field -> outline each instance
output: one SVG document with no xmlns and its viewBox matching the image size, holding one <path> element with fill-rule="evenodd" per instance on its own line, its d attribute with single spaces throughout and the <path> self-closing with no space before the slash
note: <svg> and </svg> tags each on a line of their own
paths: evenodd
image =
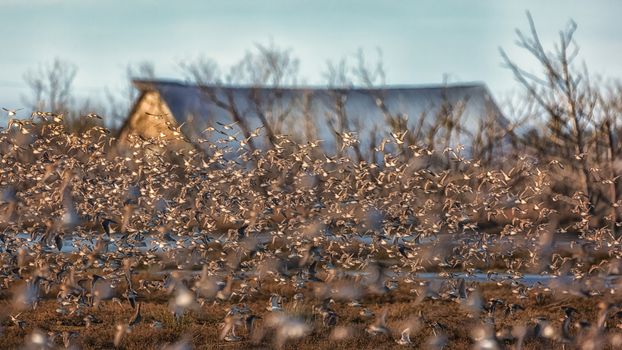
<svg viewBox="0 0 622 350">
<path fill-rule="evenodd" d="M 66 131 L 60 115 L 41 114 L 39 119 L 15 120 L 0 135 L 0 188 L 2 333 L 0 348 L 175 349 L 198 348 L 367 348 L 480 349 L 619 348 L 622 344 L 619 274 L 622 268 L 616 206 L 595 205 L 580 191 L 559 187 L 574 174 L 558 163 L 517 156 L 513 162 L 496 168 L 464 156 L 460 147 L 439 150 L 387 140 L 400 152 L 384 154 L 384 163 L 355 162 L 348 155 L 354 140 L 344 141 L 342 154 L 326 155 L 315 143 L 300 144 L 279 135 L 273 148 L 253 151 L 241 143 L 216 142 L 199 151 L 172 127 L 170 136 L 153 139 L 134 137 L 119 146 L 106 128 L 94 125 L 79 135 Z M 590 189 L 608 188 L 609 182 L 593 182 Z"/>
<path fill-rule="evenodd" d="M 426 343 L 436 340 L 434 333 L 446 335 L 446 349 L 463 349 L 472 347 L 482 324 L 479 317 L 471 317 L 469 311 L 456 302 L 447 300 L 430 300 L 420 303 L 415 303 L 416 296 L 407 290 L 408 284 L 388 296 L 366 298 L 360 301 L 376 315 L 387 309 L 387 325 L 391 330 L 389 334 L 371 335 L 365 329 L 374 322 L 375 316 L 367 317 L 359 315 L 361 308 L 352 307 L 344 303 L 337 303 L 332 307 L 339 317 L 336 327 L 324 327 L 321 317 L 312 315 L 312 306 L 320 300 L 309 300 L 295 309 L 290 302 L 284 303 L 288 314 L 300 316 L 312 329 L 305 338 L 290 340 L 283 345 L 285 349 L 329 348 L 346 349 L 355 348 L 368 349 L 419 348 L 432 348 Z M 207 304 L 185 314 L 179 321 L 169 311 L 167 295 L 146 297 L 142 308 L 143 321 L 133 327 L 130 333 L 126 334 L 119 348 L 132 349 L 159 349 L 165 344 L 172 344 L 182 339 L 200 349 L 239 348 L 274 348 L 277 344 L 274 330 L 267 331 L 261 340 L 249 338 L 243 326 L 238 333 L 244 338 L 238 342 L 227 342 L 219 338 L 228 303 Z M 87 312 L 105 322 L 86 327 L 84 321 L 74 316 L 60 316 L 53 310 L 58 306 L 54 300 L 40 302 L 36 310 L 22 313 L 21 318 L 29 321 L 24 332 L 7 324 L 1 348 L 14 348 L 22 344 L 26 335 L 34 328 L 58 334 L 55 338 L 56 346 L 62 345 L 62 331 L 70 332 L 76 336 L 71 340 L 75 346 L 86 349 L 114 348 L 113 340 L 116 332 L 114 325 L 129 322 L 133 313 L 128 304 L 122 307 L 112 302 L 106 302 L 97 310 Z M 494 313 L 496 332 L 508 332 L 498 336 L 498 348 L 516 348 L 516 340 L 511 340 L 511 329 L 517 325 L 533 326 L 537 317 L 547 318 L 555 329 L 561 329 L 563 314 L 560 307 L 571 305 L 579 310 L 576 320 L 592 320 L 597 317 L 598 299 L 588 299 L 565 295 L 555 298 L 548 296 L 543 303 L 537 303 L 533 297 L 522 299 L 511 293 L 511 286 L 500 287 L 495 284 L 478 285 L 483 300 L 500 299 L 509 304 L 518 303 L 526 309 L 507 316 L 503 307 Z M 539 338 L 527 333 L 523 349 L 544 349 L 561 347 L 563 342 L 559 340 Z M 259 295 L 247 302 L 248 307 L 267 319 L 270 313 L 266 310 L 268 295 Z M 616 327 L 618 320 L 611 319 L 611 329 L 601 336 L 604 343 L 620 341 Z M 400 330 L 412 326 L 411 339 L 413 344 L 398 347 L 396 340 L 400 339 Z M 293 290 L 282 294 L 290 301 L 293 296 Z M 336 336 L 339 330 L 350 336 L 341 339 Z M 161 329 L 156 329 L 153 325 L 156 321 L 162 324 Z M 269 290 L 283 290 L 283 287 L 275 286 Z M 481 318 L 491 317 L 485 312 Z"/>
</svg>

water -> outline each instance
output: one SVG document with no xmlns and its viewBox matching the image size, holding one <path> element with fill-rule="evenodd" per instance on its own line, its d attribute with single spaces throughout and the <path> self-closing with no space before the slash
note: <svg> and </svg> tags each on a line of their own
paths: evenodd
<svg viewBox="0 0 622 350">
<path fill-rule="evenodd" d="M 521 274 L 512 274 L 504 272 L 486 273 L 446 272 L 442 273 L 434 272 L 420 272 L 410 276 L 420 280 L 452 280 L 463 279 L 468 282 L 483 283 L 513 283 L 530 287 L 536 285 L 549 286 L 553 284 L 562 285 L 570 285 L 578 283 L 585 283 L 584 279 L 579 281 L 571 275 L 557 276 L 557 275 L 529 273 Z M 102 235 L 97 234 L 89 239 L 78 235 L 63 239 L 62 254 L 72 254 L 87 248 L 91 250 L 95 249 L 97 242 L 107 245 L 108 252 L 116 252 L 120 248 L 143 252 L 151 251 L 155 254 L 179 248 L 187 248 L 192 241 L 191 237 L 181 237 L 175 242 L 165 242 L 153 236 L 147 235 L 137 244 L 124 246 L 122 234 L 112 234 L 109 239 Z M 41 244 L 40 237 L 33 241 L 28 233 L 20 233 L 15 236 L 17 246 L 21 245 L 30 247 Z M 620 276 L 611 275 L 604 277 L 599 277 L 602 281 L 601 287 L 608 288 L 615 288 L 615 284 L 620 280 Z M 351 242 L 356 241 L 363 244 L 371 244 L 374 238 L 372 236 L 348 235 L 347 240 Z M 265 233 L 253 236 L 258 243 L 267 243 L 272 240 L 273 235 Z M 418 243 L 423 246 L 435 244 L 439 237 L 430 237 L 422 240 Z M 53 244 L 44 248 L 47 253 L 58 253 L 57 248 Z M 341 272 L 352 275 L 363 275 L 367 272 L 350 270 Z M 328 241 L 346 239 L 345 236 L 325 236 Z M 223 236 L 211 236 L 210 240 L 224 242 Z M 570 243 L 563 241 L 558 241 L 559 248 L 564 248 Z M 403 273 L 396 273 L 388 277 L 396 277 Z M 501 244 L 507 243 L 499 239 L 496 243 Z M 384 240 L 389 244 L 393 240 L 388 238 Z M 164 270 L 159 273 L 165 273 L 173 270 Z M 196 271 L 187 271 L 191 273 L 200 273 Z"/>
</svg>

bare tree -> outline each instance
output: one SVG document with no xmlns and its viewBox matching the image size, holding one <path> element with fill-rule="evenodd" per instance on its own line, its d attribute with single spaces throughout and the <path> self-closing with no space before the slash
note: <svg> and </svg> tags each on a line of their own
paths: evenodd
<svg viewBox="0 0 622 350">
<path fill-rule="evenodd" d="M 73 63 L 56 58 L 51 63 L 41 64 L 38 68 L 27 71 L 23 77 L 30 89 L 30 94 L 22 96 L 24 103 L 30 107 L 33 112 L 50 112 L 63 115 L 65 125 L 69 131 L 78 132 L 86 130 L 92 126 L 100 124 L 100 115 L 107 110 L 102 104 L 91 98 L 75 98 L 73 91 L 73 83 L 78 70 Z"/>
<path fill-rule="evenodd" d="M 322 74 L 326 82 L 328 87 L 333 88 L 345 88 L 353 86 L 353 81 L 351 76 L 350 67 L 346 58 L 342 58 L 337 62 L 327 61 L 325 70 Z"/>
<path fill-rule="evenodd" d="M 386 82 L 386 75 L 384 67 L 382 49 L 381 51 L 378 47 L 376 51 L 377 53 L 376 61 L 368 63 L 364 50 L 359 48 L 356 55 L 356 64 L 352 69 L 354 78 L 358 80 L 355 82 L 359 85 L 368 87 L 379 86 L 384 86 Z"/>
<path fill-rule="evenodd" d="M 284 49 L 277 46 L 271 41 L 268 45 L 259 44 L 255 44 L 255 50 L 246 52 L 245 56 L 235 65 L 231 69 L 226 78 L 227 83 L 255 86 L 267 86 L 272 87 L 293 86 L 297 85 L 299 68 L 299 59 L 295 57 L 290 49 Z"/>
<path fill-rule="evenodd" d="M 548 156 L 557 156 L 564 159 L 573 159 L 572 166 L 580 171 L 583 190 L 589 201 L 590 211 L 594 209 L 595 192 L 590 180 L 590 161 L 587 153 L 589 145 L 588 130 L 593 125 L 597 102 L 597 95 L 590 85 L 587 69 L 582 71 L 575 68 L 573 62 L 578 53 L 578 47 L 573 38 L 577 27 L 576 23 L 571 21 L 566 29 L 559 32 L 559 43 L 552 52 L 545 49 L 542 44 L 529 11 L 527 17 L 530 26 L 528 35 L 517 29 L 518 40 L 517 45 L 526 50 L 537 60 L 543 70 L 541 75 L 533 74 L 520 67 L 500 48 L 502 58 L 520 84 L 524 87 L 529 97 L 534 99 L 547 116 L 547 126 L 548 136 L 552 140 L 551 147 L 545 147 Z"/>
<path fill-rule="evenodd" d="M 57 113 L 66 113 L 71 109 L 74 102 L 74 98 L 72 94 L 72 85 L 77 73 L 77 67 L 72 63 L 56 58 L 49 64 L 40 65 L 38 69 L 26 71 L 24 78 L 31 91 L 30 96 L 22 96 L 24 103 L 34 110 L 41 111 L 49 111 Z"/>
<path fill-rule="evenodd" d="M 221 70 L 217 62 L 210 58 L 205 56 L 200 56 L 195 61 L 189 62 L 181 62 L 179 66 L 186 78 L 191 81 L 203 85 L 214 85 L 221 84 L 222 74 Z"/>
<path fill-rule="evenodd" d="M 598 97 L 600 109 L 600 116 L 595 134 L 597 149 L 597 153 L 603 153 L 602 160 L 604 164 L 603 168 L 606 169 L 607 178 L 600 182 L 608 187 L 607 191 L 609 200 L 610 216 L 612 231 L 619 237 L 621 230 L 617 223 L 621 220 L 619 208 L 622 201 L 620 189 L 617 180 L 622 169 L 619 163 L 619 158 L 622 147 L 622 142 L 618 136 L 622 129 L 619 123 L 618 119 L 622 114 L 622 86 L 619 82 L 608 87 L 605 92 L 601 92 Z M 598 146 L 602 144 L 602 148 Z"/>
<path fill-rule="evenodd" d="M 367 62 L 364 50 L 360 48 L 354 56 L 355 63 L 351 63 L 346 56 L 336 62 L 328 61 L 323 75 L 329 89 L 329 108 L 331 112 L 326 115 L 326 121 L 332 132 L 336 137 L 336 147 L 339 154 L 345 143 L 344 136 L 349 139 L 349 132 L 360 134 L 361 130 L 359 118 L 349 115 L 346 106 L 350 95 L 350 91 L 355 85 L 357 86 L 371 89 L 385 84 L 385 75 L 381 50 L 377 49 L 377 57 L 375 61 Z M 367 140 L 371 143 L 368 145 L 369 153 L 366 158 L 358 141 L 350 144 L 356 158 L 359 162 L 365 158 L 375 162 L 375 150 L 378 139 L 376 134 L 378 130 L 374 126 Z M 386 117 L 388 109 L 383 109 L 384 103 L 384 92 L 370 90 L 370 98 L 374 99 Z"/>
<path fill-rule="evenodd" d="M 116 123 L 125 119 L 130 111 L 135 100 L 136 100 L 138 93 L 137 89 L 133 86 L 132 81 L 136 79 L 156 79 L 155 68 L 153 63 L 149 61 L 144 61 L 136 63 L 131 63 L 126 66 L 124 74 L 127 85 L 120 90 L 122 91 L 112 91 L 106 88 L 106 98 L 109 106 L 108 113 Z"/>
<path fill-rule="evenodd" d="M 213 60 L 204 56 L 202 56 L 193 62 L 181 62 L 180 67 L 187 80 L 191 81 L 199 87 L 203 93 L 204 98 L 229 114 L 231 120 L 237 124 L 241 130 L 245 138 L 249 140 L 248 144 L 252 151 L 255 149 L 254 141 L 251 137 L 251 129 L 236 102 L 235 96 L 231 90 L 227 91 L 223 89 L 221 71 L 217 63 Z M 227 78 L 230 82 L 232 78 L 230 73 Z"/>
<path fill-rule="evenodd" d="M 250 139 L 251 129 L 245 114 L 253 113 L 265 127 L 265 131 L 269 144 L 273 145 L 276 141 L 275 135 L 282 132 L 282 125 L 289 116 L 295 105 L 302 102 L 302 98 L 292 96 L 288 99 L 284 99 L 281 88 L 295 86 L 298 81 L 299 60 L 294 57 L 290 49 L 282 49 L 271 42 L 267 45 L 255 44 L 255 50 L 246 52 L 245 56 L 224 74 L 213 59 L 202 57 L 193 62 L 182 62 L 180 66 L 187 79 L 201 87 L 205 97 L 211 102 L 228 113 L 232 120 L 238 124 L 246 139 Z M 248 86 L 248 95 L 245 100 L 251 102 L 247 109 L 240 106 L 233 91 L 223 89 L 223 82 L 229 85 Z M 249 147 L 254 148 L 253 140 L 249 140 Z"/>
</svg>

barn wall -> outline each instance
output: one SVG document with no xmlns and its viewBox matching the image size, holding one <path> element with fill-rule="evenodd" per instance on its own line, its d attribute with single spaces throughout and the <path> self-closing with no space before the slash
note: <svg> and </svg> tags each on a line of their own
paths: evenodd
<svg viewBox="0 0 622 350">
<path fill-rule="evenodd" d="M 126 140 L 128 134 L 134 134 L 142 136 L 146 138 L 153 138 L 158 137 L 162 134 L 169 136 L 172 134 L 166 124 L 168 122 L 176 125 L 174 118 L 172 118 L 170 110 L 162 100 L 158 92 L 154 91 L 149 91 L 144 93 L 134 108 L 133 112 L 129 117 L 121 131 L 119 137 L 122 142 Z"/>
</svg>

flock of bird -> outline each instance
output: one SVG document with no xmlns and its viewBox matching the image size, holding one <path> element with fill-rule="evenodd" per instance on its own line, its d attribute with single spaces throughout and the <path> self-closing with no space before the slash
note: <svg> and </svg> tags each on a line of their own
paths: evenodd
<svg viewBox="0 0 622 350">
<path fill-rule="evenodd" d="M 490 349 L 559 348 L 597 349 L 622 347 L 622 306 L 617 278 L 622 268 L 616 222 L 596 220 L 581 192 L 567 194 L 551 191 L 558 166 L 526 155 L 501 169 L 491 169 L 465 157 L 460 147 L 441 150 L 405 144 L 396 136 L 383 141 L 384 163 L 355 162 L 348 154 L 351 134 L 341 151 L 328 156 L 317 143 L 300 144 L 278 135 L 272 146 L 258 151 L 233 135 L 234 125 L 216 125 L 204 131 L 205 139 L 191 142 L 175 126 L 163 124 L 160 138 L 131 136 L 119 143 L 105 127 L 94 125 L 79 134 L 66 131 L 62 115 L 37 112 L 27 119 L 15 119 L 16 111 L 6 110 L 12 119 L 0 133 L 0 297 L 5 306 L 0 311 L 3 336 L 20 337 L 19 344 L 28 349 L 78 348 L 90 346 L 84 338 L 100 329 L 110 330 L 107 347 L 125 348 L 129 335 L 142 327 L 159 333 L 205 314 L 219 315 L 213 344 L 231 343 L 235 347 L 284 347 L 312 342 L 315 338 L 329 339 L 330 343 L 377 347 L 458 348 Z M 161 346 L 168 349 L 192 349 L 194 335 L 179 333 L 176 340 Z M 43 322 L 32 315 L 49 306 L 61 324 Z M 101 310 L 131 310 L 129 318 L 106 316 Z M 151 311 L 158 302 L 168 308 L 168 318 Z M 465 328 L 469 339 L 457 344 L 456 328 Z M 391 306 L 405 300 L 413 312 L 400 312 Z M 452 318 L 434 317 L 440 309 L 452 309 Z M 219 139 L 209 137 L 212 133 L 230 135 Z"/>
</svg>

